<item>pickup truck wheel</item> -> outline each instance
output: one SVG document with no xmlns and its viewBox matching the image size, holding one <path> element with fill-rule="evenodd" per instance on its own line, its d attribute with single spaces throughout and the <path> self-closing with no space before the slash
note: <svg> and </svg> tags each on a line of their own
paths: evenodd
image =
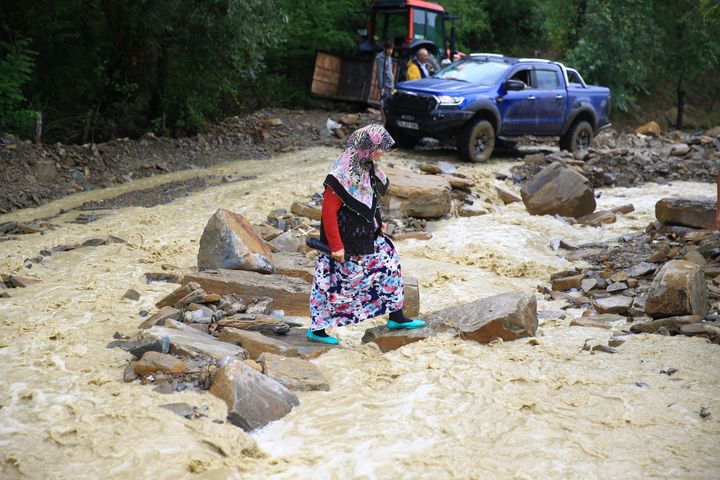
<svg viewBox="0 0 720 480">
<path fill-rule="evenodd" d="M 477 119 L 464 126 L 460 131 L 457 138 L 457 147 L 461 158 L 466 161 L 475 162 L 485 162 L 490 158 L 495 144 L 495 133 L 491 124 L 487 120 Z"/>
<path fill-rule="evenodd" d="M 413 149 L 419 141 L 419 137 L 416 136 L 401 129 L 398 129 L 394 137 L 399 147 L 406 149 Z"/>
<path fill-rule="evenodd" d="M 593 138 L 593 129 L 589 122 L 585 121 L 581 121 L 574 124 L 562 138 L 561 136 L 560 145 L 561 149 L 566 150 L 573 153 L 586 150 L 589 148 Z"/>
</svg>

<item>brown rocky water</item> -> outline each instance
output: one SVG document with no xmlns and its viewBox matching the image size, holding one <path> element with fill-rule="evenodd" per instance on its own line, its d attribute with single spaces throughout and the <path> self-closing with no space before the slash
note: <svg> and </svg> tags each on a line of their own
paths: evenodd
<svg viewBox="0 0 720 480">
<path fill-rule="evenodd" d="M 235 211 L 258 223 L 272 210 L 304 200 L 317 191 L 330 163 L 339 152 L 334 148 L 314 148 L 257 161 L 240 161 L 137 180 L 103 190 L 88 191 L 0 217 L 0 223 L 49 217 L 55 228 L 0 243 L 0 271 L 36 276 L 41 283 L 10 291 L 10 298 L 0 298 L 0 477 L 5 478 L 186 478 L 197 472 L 207 478 L 641 478 L 653 477 L 710 478 L 720 475 L 716 444 L 720 428 L 720 350 L 702 338 L 632 335 L 614 355 L 581 350 L 589 336 L 607 343 L 612 331 L 569 325 L 583 313 L 578 309 L 560 310 L 564 302 L 538 299 L 540 327 L 537 339 L 482 345 L 440 336 L 384 354 L 359 342 L 366 328 L 382 323 L 379 319 L 337 331 L 345 346 L 313 360 L 330 382 L 330 391 L 297 392 L 301 403 L 285 418 L 249 435 L 225 421 L 225 403 L 209 394 L 187 391 L 166 395 L 139 384 L 122 384 L 122 372 L 130 354 L 104 347 L 114 332 L 133 333 L 147 311 L 176 285 L 145 282 L 144 272 L 159 271 L 164 262 L 188 269 L 195 265 L 199 239 L 208 218 L 220 207 Z M 597 202 L 600 210 L 632 203 L 636 210 L 603 227 L 573 226 L 550 216 L 529 216 L 522 204 L 488 203 L 489 214 L 428 223 L 433 239 L 397 241 L 405 274 L 419 278 L 422 313 L 510 290 L 535 292 L 553 273 L 571 266 L 549 246 L 555 238 L 576 244 L 613 239 L 626 232 L 642 230 L 654 219 L 654 204 L 660 197 L 715 194 L 711 183 L 677 182 L 665 185 L 651 183 L 635 188 L 605 188 Z M 74 223 L 78 206 L 166 183 L 231 175 L 244 181 L 218 184 L 167 203 L 146 208 L 117 206 L 85 214 L 101 214 L 93 223 Z M 509 172 L 514 162 L 499 159 L 484 165 L 461 164 L 443 152 L 394 151 L 383 162 L 400 167 L 439 158 L 453 164 L 477 183 L 474 192 L 481 198 L 496 199 L 494 172 Z M 43 249 L 112 235 L 128 242 L 58 252 L 27 269 L 25 260 Z M 208 412 L 192 421 L 159 406 L 180 401 Z M 141 294 L 138 302 L 121 298 L 130 287 Z"/>
</svg>

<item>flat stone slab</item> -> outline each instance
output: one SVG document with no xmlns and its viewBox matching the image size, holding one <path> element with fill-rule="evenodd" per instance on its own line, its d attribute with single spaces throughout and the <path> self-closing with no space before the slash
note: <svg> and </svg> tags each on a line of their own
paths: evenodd
<svg viewBox="0 0 720 480">
<path fill-rule="evenodd" d="M 283 252 L 278 252 L 273 255 L 273 261 L 275 268 L 277 274 L 300 279 L 312 284 L 316 265 L 316 261 L 307 257 L 303 253 Z"/>
<path fill-rule="evenodd" d="M 616 295 L 604 298 L 598 298 L 593 300 L 592 303 L 595 309 L 601 314 L 606 313 L 614 314 L 626 312 L 633 304 L 633 299 L 634 298 L 622 295 Z"/>
<path fill-rule="evenodd" d="M 626 324 L 627 322 L 627 318 L 621 315 L 613 314 L 602 314 L 598 315 L 595 315 L 572 320 L 570 326 L 578 326 L 608 329 Z"/>
<path fill-rule="evenodd" d="M 678 316 L 665 318 L 644 322 L 638 322 L 633 324 L 630 329 L 632 333 L 657 333 L 662 329 L 666 330 L 670 333 L 679 333 L 683 325 L 701 322 L 702 318 L 698 315 L 688 315 L 686 316 Z"/>
<path fill-rule="evenodd" d="M 257 332 L 237 329 L 230 327 L 225 327 L 221 332 L 218 338 L 221 341 L 239 345 L 247 351 L 250 359 L 255 360 L 263 354 L 267 352 L 281 356 L 297 356 L 297 348 L 290 345 L 277 338 L 267 336 Z"/>
<path fill-rule="evenodd" d="M 274 379 L 289 389 L 297 391 L 311 391 L 318 390 L 325 391 L 329 390 L 329 383 L 317 366 L 310 362 L 299 358 L 284 357 L 270 353 L 264 353 L 259 357 L 258 362 L 262 365 L 264 374 Z"/>
<path fill-rule="evenodd" d="M 249 305 L 254 297 L 271 297 L 274 301 L 274 308 L 284 310 L 286 315 L 309 316 L 309 301 L 311 284 L 303 280 L 282 275 L 273 274 L 267 275 L 249 271 L 220 269 L 216 271 L 188 273 L 183 280 L 183 285 L 194 282 L 200 285 L 205 291 L 222 295 L 233 293 L 238 295 Z"/>
<path fill-rule="evenodd" d="M 241 347 L 217 340 L 216 338 L 208 334 L 198 331 L 191 331 L 174 329 L 160 326 L 154 326 L 149 329 L 142 332 L 140 336 L 144 339 L 160 340 L 164 337 L 168 337 L 170 341 L 170 351 L 175 354 L 191 356 L 204 355 L 211 357 L 219 361 L 228 356 L 235 357 L 242 359 L 246 358 L 246 351 Z"/>
<path fill-rule="evenodd" d="M 316 342 L 309 341 L 306 336 L 307 328 L 300 328 L 294 327 L 289 330 L 287 334 L 265 334 L 270 338 L 279 340 L 290 345 L 297 350 L 297 357 L 307 359 L 315 358 L 335 348 L 343 348 L 338 346 L 333 346 Z"/>
</svg>

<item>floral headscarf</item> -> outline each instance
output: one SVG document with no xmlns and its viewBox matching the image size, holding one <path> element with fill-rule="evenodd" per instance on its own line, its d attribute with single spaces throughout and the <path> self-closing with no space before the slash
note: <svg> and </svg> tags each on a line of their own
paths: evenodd
<svg viewBox="0 0 720 480">
<path fill-rule="evenodd" d="M 373 182 L 379 194 L 384 194 L 388 185 L 387 177 L 374 163 L 371 158 L 376 151 L 389 149 L 395 142 L 385 128 L 378 124 L 372 124 L 354 131 L 350 136 L 345 149 L 338 159 L 334 162 L 324 184 L 331 187 L 344 203 L 369 219 L 372 219 L 373 197 Z"/>
</svg>

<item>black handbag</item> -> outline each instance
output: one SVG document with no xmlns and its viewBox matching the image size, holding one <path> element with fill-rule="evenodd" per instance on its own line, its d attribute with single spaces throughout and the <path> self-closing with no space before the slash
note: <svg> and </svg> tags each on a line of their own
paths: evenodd
<svg viewBox="0 0 720 480">
<path fill-rule="evenodd" d="M 306 240 L 306 245 L 311 248 L 315 249 L 321 252 L 326 254 L 331 255 L 331 250 L 327 243 L 323 242 L 315 237 L 308 237 Z"/>
</svg>

